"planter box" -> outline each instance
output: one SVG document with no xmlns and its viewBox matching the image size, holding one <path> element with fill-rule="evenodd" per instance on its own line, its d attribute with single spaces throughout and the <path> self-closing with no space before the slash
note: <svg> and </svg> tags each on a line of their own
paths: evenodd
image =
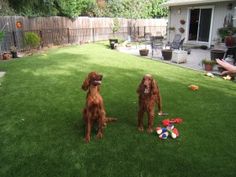
<svg viewBox="0 0 236 177">
<path fill-rule="evenodd" d="M 171 60 L 172 56 L 172 50 L 170 49 L 163 49 L 162 52 L 162 56 L 164 60 Z"/>
<path fill-rule="evenodd" d="M 109 39 L 110 47 L 111 49 L 115 49 L 116 45 L 117 43 L 118 45 L 118 39 Z"/>
<path fill-rule="evenodd" d="M 172 53 L 172 57 L 171 61 L 174 62 L 179 63 L 177 64 L 182 63 L 188 62 L 187 61 L 187 51 L 181 50 L 174 50 Z"/>
<path fill-rule="evenodd" d="M 214 60 L 218 58 L 221 59 L 225 58 L 224 57 L 225 51 L 223 50 L 216 49 L 212 49 L 211 52 L 211 60 Z"/>
<path fill-rule="evenodd" d="M 149 52 L 149 50 L 147 49 L 140 49 L 139 52 L 141 56 L 147 56 Z"/>
</svg>

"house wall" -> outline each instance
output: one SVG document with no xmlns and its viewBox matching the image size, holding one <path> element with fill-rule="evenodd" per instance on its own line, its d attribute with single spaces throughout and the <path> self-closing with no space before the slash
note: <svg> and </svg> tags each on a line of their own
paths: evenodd
<svg viewBox="0 0 236 177">
<path fill-rule="evenodd" d="M 180 6 L 170 7 L 169 18 L 168 27 L 175 27 L 175 31 L 168 30 L 167 35 L 168 33 L 168 41 L 172 41 L 175 34 L 180 33 L 178 29 L 182 26 L 185 30 L 185 32 L 181 35 L 186 38 L 185 39 L 185 43 L 186 41 L 188 43 L 187 39 L 188 35 L 188 28 L 189 24 L 188 19 L 188 12 L 190 8 L 206 6 L 212 6 L 213 8 L 213 14 L 212 21 L 213 19 L 212 26 L 212 31 L 211 33 L 209 46 L 214 44 L 219 37 L 217 32 L 218 28 L 219 28 L 223 27 L 224 21 L 225 16 L 230 12 L 233 16 L 234 14 L 234 7 L 236 7 L 236 1 L 231 1 L 233 5 L 232 9 L 230 10 L 227 9 L 227 6 L 230 2 L 224 2 L 204 4 L 199 4 L 188 6 Z M 180 24 L 180 19 L 183 19 L 187 22 L 183 25 Z M 202 43 L 197 43 L 200 44 Z"/>
</svg>

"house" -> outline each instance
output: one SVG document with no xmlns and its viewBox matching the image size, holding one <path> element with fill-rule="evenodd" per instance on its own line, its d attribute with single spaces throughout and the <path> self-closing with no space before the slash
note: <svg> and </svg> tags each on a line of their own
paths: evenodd
<svg viewBox="0 0 236 177">
<path fill-rule="evenodd" d="M 169 8 L 168 25 L 167 37 L 169 41 L 172 41 L 175 34 L 177 33 L 181 33 L 183 38 L 185 38 L 185 43 L 189 44 L 198 45 L 206 45 L 209 47 L 214 44 L 220 39 L 218 33 L 218 29 L 223 27 L 232 26 L 236 27 L 236 0 L 169 0 L 162 5 Z"/>
</svg>

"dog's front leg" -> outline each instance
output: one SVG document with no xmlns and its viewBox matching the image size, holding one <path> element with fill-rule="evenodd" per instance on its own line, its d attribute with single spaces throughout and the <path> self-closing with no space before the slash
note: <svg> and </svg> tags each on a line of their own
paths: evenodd
<svg viewBox="0 0 236 177">
<path fill-rule="evenodd" d="M 153 109 L 149 111 L 148 112 L 148 126 L 147 131 L 148 133 L 152 133 L 153 131 L 154 116 L 154 109 Z"/>
<path fill-rule="evenodd" d="M 90 142 L 91 126 L 91 122 L 90 118 L 87 117 L 86 122 L 86 132 L 85 139 L 86 143 Z"/>
<path fill-rule="evenodd" d="M 144 110 L 141 109 L 143 108 L 139 108 L 138 115 L 138 130 L 142 132 L 144 129 L 143 122 Z"/>
<path fill-rule="evenodd" d="M 98 132 L 96 136 L 99 140 L 100 139 L 103 137 L 103 132 L 105 120 L 105 112 L 102 111 L 101 113 L 101 117 L 99 117 L 98 124 L 99 128 L 98 126 Z"/>
</svg>

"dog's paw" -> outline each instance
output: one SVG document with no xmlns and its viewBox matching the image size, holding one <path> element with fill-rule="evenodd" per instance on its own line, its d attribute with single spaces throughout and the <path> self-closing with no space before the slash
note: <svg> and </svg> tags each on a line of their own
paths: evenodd
<svg viewBox="0 0 236 177">
<path fill-rule="evenodd" d="M 153 128 L 148 128 L 147 131 L 147 133 L 152 133 L 153 132 Z"/>
<path fill-rule="evenodd" d="M 88 136 L 86 136 L 84 140 L 85 140 L 86 143 L 89 143 L 90 141 L 90 137 Z"/>
<path fill-rule="evenodd" d="M 97 139 L 101 139 L 103 136 L 103 135 L 100 131 L 96 136 Z"/>
<path fill-rule="evenodd" d="M 144 128 L 140 126 L 139 128 L 138 126 L 138 131 L 143 132 L 144 130 Z"/>
</svg>

